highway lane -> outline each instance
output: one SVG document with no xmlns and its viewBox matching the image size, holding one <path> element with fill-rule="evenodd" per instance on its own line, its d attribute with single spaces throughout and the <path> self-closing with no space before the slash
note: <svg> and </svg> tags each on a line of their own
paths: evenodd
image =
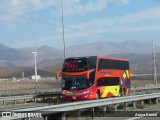
<svg viewBox="0 0 160 120">
<path fill-rule="evenodd" d="M 107 120 L 105 119 L 112 120 L 118 120 L 116 119 L 121 120 L 151 120 L 151 119 L 155 120 L 159 120 L 160 118 L 160 117 L 141 117 L 137 116 L 127 117 L 119 117 L 118 113 L 117 115 L 114 115 L 117 117 L 95 117 L 95 120 Z M 28 107 L 26 108 L 30 107 L 41 106 L 46 106 L 49 104 L 39 103 L 32 103 L 30 104 L 21 105 L 15 106 L 8 106 L 1 108 L 0 107 L 0 111 L 3 110 L 3 111 L 6 110 L 6 111 L 10 109 L 14 109 L 12 108 L 16 109 L 16 107 L 19 108 L 23 108 Z M 149 106 L 148 108 L 142 109 L 138 109 L 135 111 L 135 115 L 137 110 L 137 114 L 138 112 L 139 111 L 146 111 L 147 114 L 149 110 L 150 111 L 154 111 L 152 112 L 155 113 L 155 111 L 159 111 L 160 113 L 160 103 L 159 105 Z M 43 118 L 39 118 L 41 117 L 37 118 L 32 118 L 29 120 L 43 120 Z M 82 120 L 89 119 L 91 119 L 91 117 L 88 117 L 84 118 L 83 116 Z M 3 120 L 1 117 L 0 120 Z"/>
<path fill-rule="evenodd" d="M 148 108 L 142 109 L 138 109 L 134 112 L 135 114 L 135 116 L 127 117 L 119 117 L 118 114 L 114 116 L 117 116 L 115 117 L 95 117 L 95 120 L 107 120 L 105 119 L 110 120 L 118 120 L 116 119 L 121 120 L 160 120 L 160 117 L 143 117 L 143 114 L 142 117 L 138 116 L 138 113 L 141 113 L 141 111 L 144 111 L 145 114 L 153 113 L 151 114 L 156 116 L 156 114 L 159 114 L 160 116 L 160 103 L 159 105 L 153 106 L 149 106 Z"/>
</svg>

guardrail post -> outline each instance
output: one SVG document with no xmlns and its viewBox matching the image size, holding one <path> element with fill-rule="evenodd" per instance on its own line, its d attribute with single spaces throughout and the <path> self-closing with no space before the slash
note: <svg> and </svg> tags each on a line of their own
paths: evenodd
<svg viewBox="0 0 160 120">
<path fill-rule="evenodd" d="M 94 108 L 91 108 L 91 116 L 92 118 L 90 119 L 94 120 Z"/>
<path fill-rule="evenodd" d="M 14 100 L 14 105 L 16 105 L 16 100 Z"/>
<path fill-rule="evenodd" d="M 133 104 L 133 108 L 136 109 L 136 101 L 134 101 Z"/>
<path fill-rule="evenodd" d="M 20 120 L 26 120 L 28 118 L 23 118 Z"/>
<path fill-rule="evenodd" d="M 117 106 L 119 105 L 115 104 L 114 105 L 114 111 L 116 115 L 117 113 Z"/>
<path fill-rule="evenodd" d="M 24 104 L 26 104 L 26 99 L 24 99 Z"/>
<path fill-rule="evenodd" d="M 153 104 L 152 103 L 152 100 L 150 98 L 149 100 L 149 105 Z"/>
<path fill-rule="evenodd" d="M 127 104 L 126 101 L 123 105 L 123 108 L 126 112 L 127 108 Z"/>
<path fill-rule="evenodd" d="M 43 119 L 46 120 L 48 119 L 47 116 L 43 116 Z"/>
<path fill-rule="evenodd" d="M 27 120 L 30 120 L 30 117 L 28 117 Z"/>
<path fill-rule="evenodd" d="M 117 111 L 117 104 L 114 104 L 114 111 Z"/>
<path fill-rule="evenodd" d="M 106 108 L 108 107 L 104 106 L 103 107 L 103 112 L 106 114 L 107 109 Z"/>
<path fill-rule="evenodd" d="M 160 103 L 158 102 L 158 98 L 156 98 L 156 104 Z"/>
<path fill-rule="evenodd" d="M 150 89 L 148 89 L 148 93 L 151 93 Z"/>
<path fill-rule="evenodd" d="M 141 103 L 141 105 L 144 105 L 144 100 L 142 100 Z"/>
<path fill-rule="evenodd" d="M 64 113 L 66 112 L 62 113 L 62 120 L 66 120 L 66 113 Z"/>
<path fill-rule="evenodd" d="M 36 104 L 36 97 L 34 97 L 34 101 Z"/>
<path fill-rule="evenodd" d="M 81 120 L 81 112 L 82 111 L 78 110 L 78 120 Z"/>
<path fill-rule="evenodd" d="M 30 120 L 29 116 L 28 118 L 22 118 L 22 120 Z"/>
<path fill-rule="evenodd" d="M 3 106 L 5 106 L 5 101 L 3 101 Z"/>
</svg>

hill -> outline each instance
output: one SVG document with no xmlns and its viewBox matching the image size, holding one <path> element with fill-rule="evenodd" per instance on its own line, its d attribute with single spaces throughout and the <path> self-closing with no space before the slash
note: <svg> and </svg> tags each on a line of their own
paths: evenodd
<svg viewBox="0 0 160 120">
<path fill-rule="evenodd" d="M 152 54 L 152 45 L 148 43 L 135 41 L 129 41 L 118 43 L 108 42 L 104 42 L 100 41 L 98 42 L 90 43 L 76 46 L 72 46 L 67 48 L 67 57 L 76 56 L 83 56 L 102 55 L 119 54 Z M 5 68 L 13 68 L 25 66 L 34 66 L 34 61 L 32 52 L 34 51 L 34 48 L 24 48 L 16 49 L 8 47 L 4 45 L 0 44 L 0 67 Z M 59 63 L 63 62 L 63 50 L 47 46 L 42 46 L 37 49 L 38 55 L 37 62 L 40 67 L 51 65 L 55 65 Z M 156 51 L 160 53 L 160 46 L 156 46 Z"/>
<path fill-rule="evenodd" d="M 78 56 L 76 55 L 80 56 L 84 56 L 97 55 L 102 55 L 119 54 L 129 54 L 127 53 L 132 54 L 130 53 L 135 54 L 152 54 L 152 44 L 144 42 L 132 41 L 127 41 L 119 43 L 109 42 L 104 42 L 100 41 L 98 42 L 90 43 L 82 45 L 73 46 L 68 48 L 67 51 L 68 52 L 73 54 L 71 55 Z M 159 53 L 160 53 L 160 46 L 155 46 L 156 52 Z"/>
<path fill-rule="evenodd" d="M 105 42 L 99 41 L 100 42 L 95 42 L 93 43 L 75 46 L 68 47 L 67 50 L 67 57 L 80 56 L 104 55 L 115 57 L 127 58 L 130 60 L 131 72 L 134 73 L 153 73 L 152 52 L 152 45 L 148 43 L 135 41 L 129 41 L 118 43 L 109 42 Z M 27 77 L 34 74 L 34 61 L 32 51 L 34 51 L 34 48 L 24 48 L 16 49 L 8 47 L 2 44 L 0 44 L 0 77 L 20 77 L 22 76 L 22 72 L 24 72 Z M 38 55 L 37 62 L 38 70 L 38 74 L 42 75 L 43 76 L 54 76 L 56 72 L 60 70 L 62 68 L 62 64 L 64 60 L 63 55 L 63 50 L 54 48 L 47 46 L 42 46 L 37 49 Z M 156 57 L 157 73 L 160 73 L 160 47 L 156 45 Z"/>
<path fill-rule="evenodd" d="M 131 73 L 135 74 L 144 73 L 153 73 L 153 66 L 152 59 L 152 55 L 140 54 L 113 54 L 108 56 L 113 57 L 129 58 L 130 64 Z M 20 67 L 16 68 L 0 68 L 0 77 L 20 77 L 22 76 L 22 72 L 24 72 L 25 77 L 28 77 L 34 74 L 34 68 L 32 67 Z M 39 66 L 38 69 L 38 74 L 44 77 L 50 76 L 51 77 L 55 76 L 56 72 L 57 72 L 62 69 L 62 63 L 63 62 L 59 61 L 61 63 L 55 65 L 51 64 L 49 66 L 49 62 L 46 66 Z M 156 58 L 157 72 L 158 73 L 160 73 L 160 54 L 157 54 Z"/>
</svg>

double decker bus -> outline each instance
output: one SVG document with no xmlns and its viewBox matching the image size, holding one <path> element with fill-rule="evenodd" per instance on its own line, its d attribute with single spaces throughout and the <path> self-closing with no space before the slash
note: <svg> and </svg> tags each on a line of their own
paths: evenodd
<svg viewBox="0 0 160 120">
<path fill-rule="evenodd" d="M 57 71 L 56 78 L 58 79 L 59 74 L 62 74 L 62 98 L 65 100 L 81 100 L 96 99 L 117 96 L 129 95 L 130 91 L 130 70 L 129 63 L 128 59 L 116 58 L 107 57 L 103 56 L 89 56 L 87 57 L 74 57 L 65 59 L 62 70 L 58 72 Z"/>
</svg>

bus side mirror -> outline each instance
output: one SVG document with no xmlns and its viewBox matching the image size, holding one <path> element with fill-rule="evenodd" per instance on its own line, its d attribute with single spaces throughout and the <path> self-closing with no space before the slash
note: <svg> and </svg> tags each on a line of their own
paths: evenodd
<svg viewBox="0 0 160 120">
<path fill-rule="evenodd" d="M 91 74 L 87 73 L 87 77 L 86 75 L 87 79 L 89 79 L 89 75 Z"/>
<path fill-rule="evenodd" d="M 94 69 L 92 69 L 88 71 L 86 75 L 87 79 L 89 79 L 90 73 L 96 70 Z"/>
<path fill-rule="evenodd" d="M 60 78 L 59 77 L 59 74 L 63 73 L 61 72 L 63 71 L 58 71 L 56 74 L 56 79 Z"/>
</svg>

